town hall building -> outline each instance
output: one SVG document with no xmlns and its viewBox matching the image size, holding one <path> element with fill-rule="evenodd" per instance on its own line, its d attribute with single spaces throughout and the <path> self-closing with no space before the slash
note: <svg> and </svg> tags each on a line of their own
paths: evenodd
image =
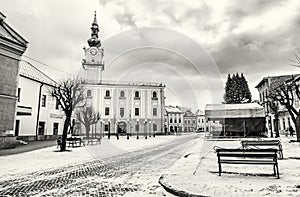
<svg viewBox="0 0 300 197">
<path fill-rule="evenodd" d="M 109 135 L 122 134 L 120 133 L 141 136 L 152 136 L 156 134 L 164 132 L 164 115 L 165 95 L 164 90 L 166 86 L 162 83 L 134 82 L 108 81 L 102 79 L 102 75 L 105 71 L 104 56 L 104 50 L 98 35 L 99 31 L 99 27 L 97 22 L 96 13 L 95 14 L 91 29 L 91 37 L 88 41 L 88 47 L 84 47 L 84 52 L 85 56 L 82 61 L 83 75 L 81 79 L 83 84 L 86 97 L 86 107 L 91 107 L 93 111 L 99 114 L 99 123 L 93 126 L 98 128 L 94 131 Z M 83 125 L 81 125 L 80 130 L 82 135 L 85 131 Z"/>
</svg>

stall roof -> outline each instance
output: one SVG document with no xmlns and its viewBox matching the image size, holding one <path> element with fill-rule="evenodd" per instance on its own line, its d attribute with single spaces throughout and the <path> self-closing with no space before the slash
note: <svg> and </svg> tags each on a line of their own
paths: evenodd
<svg viewBox="0 0 300 197">
<path fill-rule="evenodd" d="M 262 106 L 257 103 L 247 103 L 243 104 L 207 104 L 205 110 L 205 117 L 208 118 L 250 118 L 265 117 L 264 109 Z"/>
</svg>

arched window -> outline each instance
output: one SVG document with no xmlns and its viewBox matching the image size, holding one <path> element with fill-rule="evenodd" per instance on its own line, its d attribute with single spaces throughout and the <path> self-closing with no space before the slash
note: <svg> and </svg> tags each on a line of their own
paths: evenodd
<svg viewBox="0 0 300 197">
<path fill-rule="evenodd" d="M 136 91 L 135 93 L 135 97 L 137 98 L 141 97 L 139 95 L 139 91 Z"/>
<path fill-rule="evenodd" d="M 87 90 L 87 96 L 90 97 L 92 95 L 91 90 Z"/>
<path fill-rule="evenodd" d="M 105 95 L 106 97 L 110 97 L 110 91 L 108 90 L 106 90 Z"/>
<path fill-rule="evenodd" d="M 153 98 L 157 98 L 157 92 L 154 91 L 152 95 Z"/>
<path fill-rule="evenodd" d="M 125 97 L 125 92 L 123 91 L 120 92 L 120 97 Z"/>
</svg>

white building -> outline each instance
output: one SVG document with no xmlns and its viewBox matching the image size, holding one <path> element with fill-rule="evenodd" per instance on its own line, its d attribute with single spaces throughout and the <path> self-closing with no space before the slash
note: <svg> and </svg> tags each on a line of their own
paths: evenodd
<svg viewBox="0 0 300 197">
<path fill-rule="evenodd" d="M 55 99 L 49 95 L 49 90 L 54 87 L 55 83 L 52 79 L 31 64 L 25 61 L 21 61 L 20 66 L 18 86 L 17 93 L 18 98 L 17 105 L 17 113 L 15 127 L 15 136 L 18 136 L 18 138 L 26 140 L 39 140 L 56 138 L 57 136 L 62 134 L 63 124 L 63 113 L 59 107 Z"/>
<path fill-rule="evenodd" d="M 170 106 L 165 106 L 165 132 L 178 133 L 182 132 L 184 127 L 183 122 L 183 115 L 184 113 L 177 107 L 176 107 L 169 105 Z"/>
<path fill-rule="evenodd" d="M 195 114 L 196 115 L 197 123 L 197 127 L 196 125 L 197 131 L 202 132 L 206 130 L 206 123 L 205 114 L 202 110 L 198 109 Z"/>
<path fill-rule="evenodd" d="M 99 113 L 100 119 L 98 124 L 94 125 L 95 132 L 111 134 L 123 133 L 141 135 L 159 133 L 163 133 L 164 119 L 164 108 L 165 98 L 164 91 L 165 85 L 161 83 L 128 82 L 102 81 L 102 72 L 104 72 L 104 50 L 98 37 L 99 29 L 95 14 L 91 29 L 91 37 L 88 41 L 89 47 L 84 48 L 85 57 L 82 61 L 82 65 L 84 72 L 82 78 L 86 96 L 87 96 L 87 106 L 93 108 L 94 112 Z M 81 126 L 81 134 L 85 133 L 85 128 Z"/>
</svg>

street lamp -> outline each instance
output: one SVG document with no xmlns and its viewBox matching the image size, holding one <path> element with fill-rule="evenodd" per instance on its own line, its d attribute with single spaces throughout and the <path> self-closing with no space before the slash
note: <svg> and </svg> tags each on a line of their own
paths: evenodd
<svg viewBox="0 0 300 197">
<path fill-rule="evenodd" d="M 144 132 L 145 136 L 145 139 L 147 139 L 147 127 L 146 129 L 147 123 L 147 119 L 145 119 L 144 124 L 144 128 L 145 132 L 144 130 L 145 134 Z"/>
<path fill-rule="evenodd" d="M 138 136 L 139 132 L 138 134 L 139 130 L 139 119 L 137 119 L 137 124 L 136 128 L 137 134 L 137 139 L 139 139 L 139 134 Z"/>
<path fill-rule="evenodd" d="M 109 118 L 108 121 L 108 139 L 110 139 L 110 133 L 111 127 L 110 129 L 111 124 L 111 120 Z"/>
<path fill-rule="evenodd" d="M 129 126 L 126 132 L 127 136 L 128 141 L 129 140 L 129 136 L 130 126 L 130 122 L 128 118 L 127 121 L 127 122 Z"/>
<path fill-rule="evenodd" d="M 151 129 L 152 131 L 151 119 L 149 122 L 149 137 L 151 137 Z"/>
<path fill-rule="evenodd" d="M 153 136 L 155 139 L 155 132 L 153 128 Z M 153 125 L 155 124 L 155 121 L 152 121 Z"/>
<path fill-rule="evenodd" d="M 115 121 L 115 128 L 117 129 L 115 129 L 117 140 L 119 140 L 119 130 L 118 121 Z"/>
</svg>

